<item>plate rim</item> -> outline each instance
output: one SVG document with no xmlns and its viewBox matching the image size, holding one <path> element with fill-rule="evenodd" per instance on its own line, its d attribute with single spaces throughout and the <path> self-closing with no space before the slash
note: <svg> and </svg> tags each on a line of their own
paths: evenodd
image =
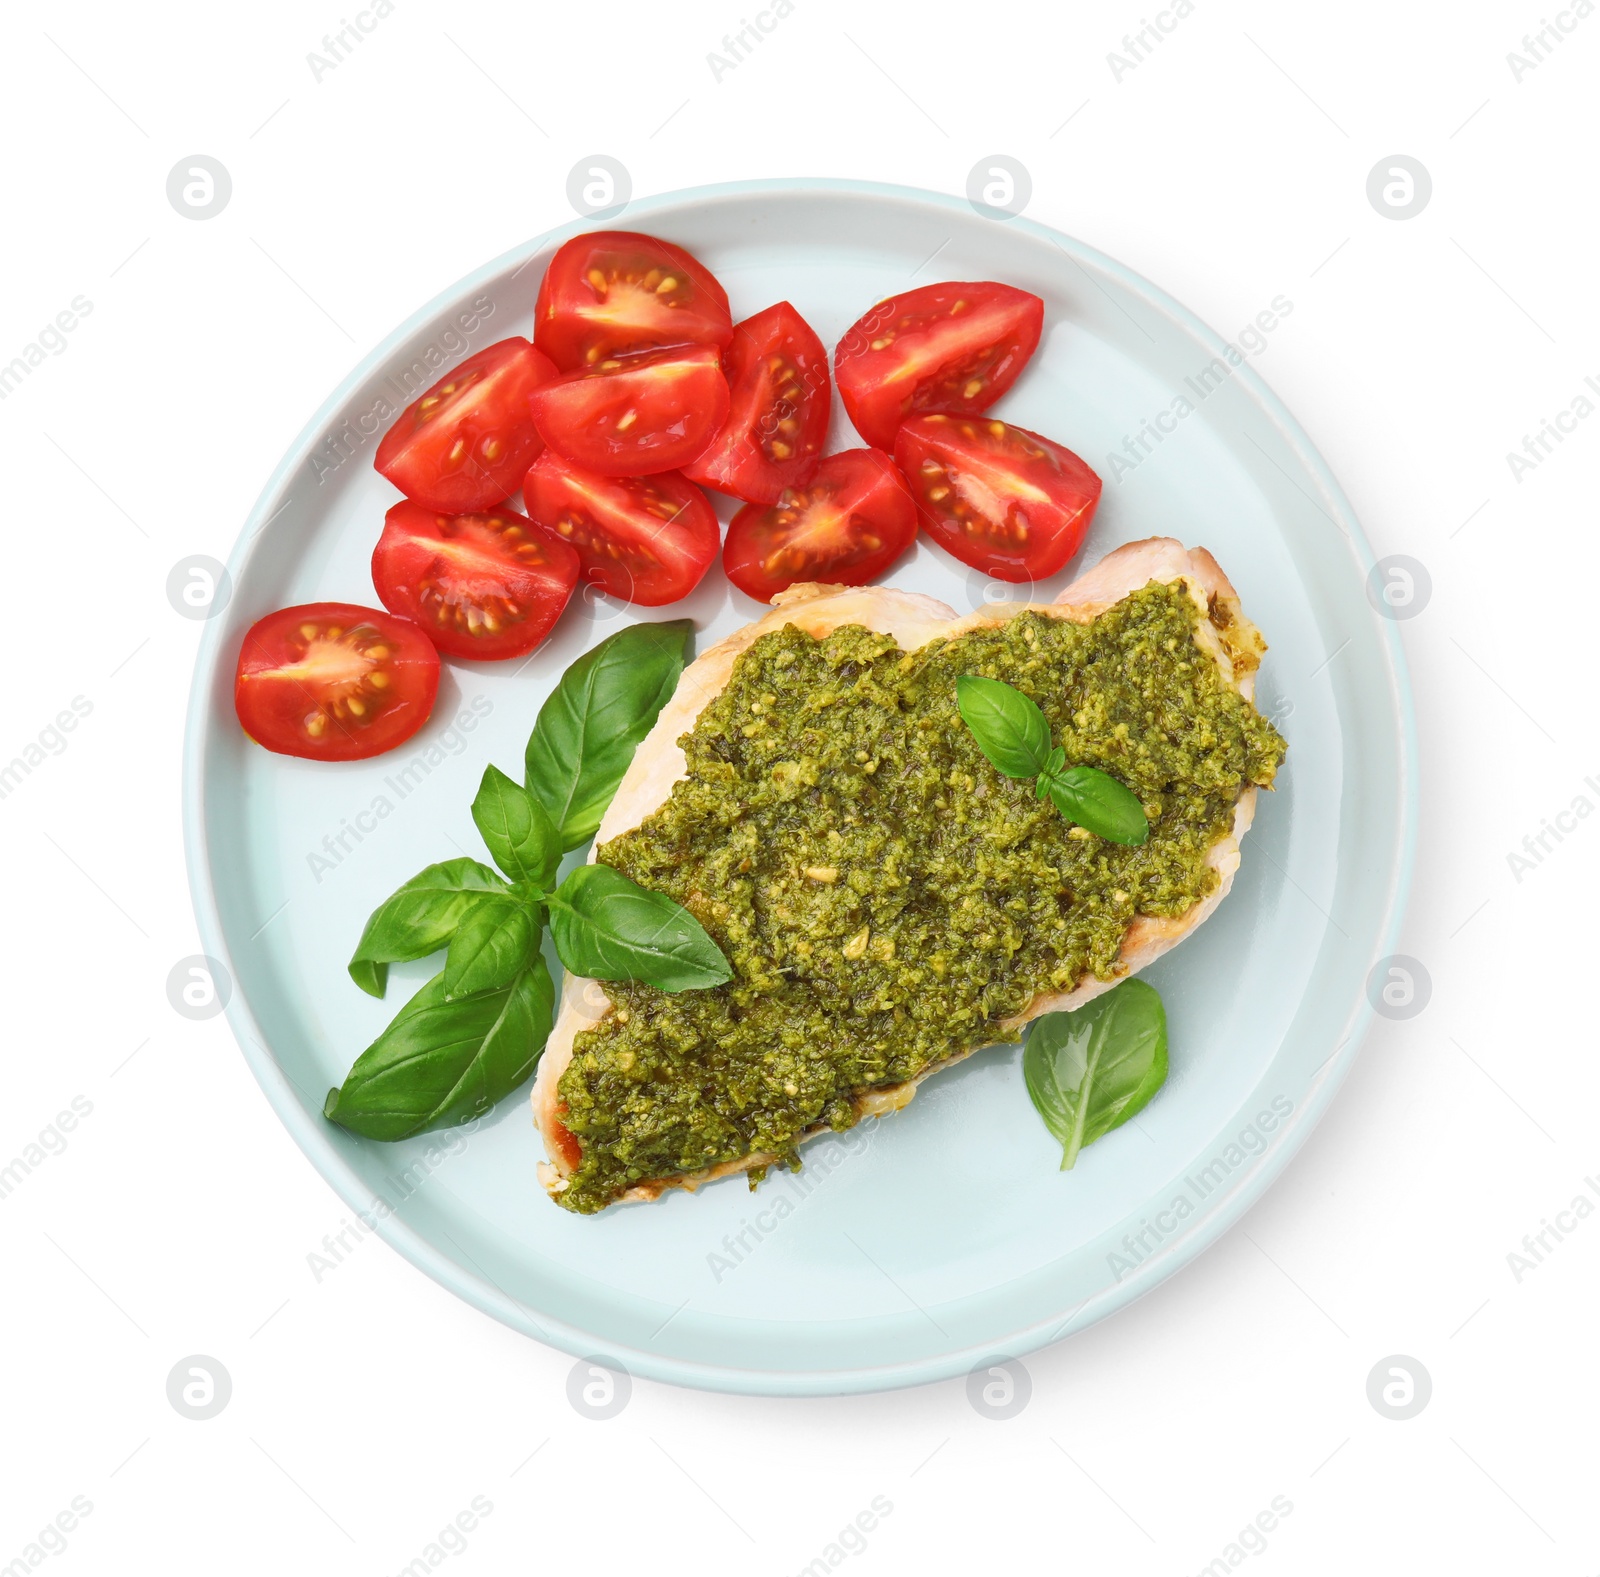
<svg viewBox="0 0 1600 1577">
<path fill-rule="evenodd" d="M 506 1326 L 584 1361 L 606 1362 L 634 1376 L 715 1392 L 774 1396 L 860 1394 L 935 1382 L 966 1374 L 987 1359 L 1015 1359 L 1063 1339 L 1127 1306 L 1203 1254 L 1268 1191 L 1323 1117 L 1365 1042 L 1374 1014 L 1364 994 L 1355 1007 L 1350 1035 L 1321 1070 L 1272 1145 L 1194 1229 L 1065 1316 L 1036 1322 L 999 1342 L 956 1348 L 900 1364 L 790 1371 L 714 1365 L 605 1342 L 528 1306 L 450 1257 L 392 1212 L 377 1216 L 376 1234 L 431 1279 Z M 227 570 L 235 587 L 259 536 L 330 422 L 367 378 L 410 338 L 471 292 L 548 245 L 597 228 L 703 202 L 788 194 L 860 197 L 960 211 L 977 208 L 964 197 L 899 184 L 830 177 L 782 177 L 704 184 L 631 200 L 620 215 L 583 217 L 535 235 L 446 286 L 381 339 L 353 366 L 308 419 L 267 479 L 230 550 Z M 188 880 L 203 952 L 239 979 L 223 927 L 207 837 L 205 755 L 223 652 L 224 621 L 213 619 L 202 630 L 187 706 L 182 757 L 183 837 Z M 1378 632 L 1397 737 L 1396 845 L 1374 957 L 1391 952 L 1403 925 L 1413 878 L 1419 805 L 1418 756 L 1414 702 L 1401 632 L 1394 621 L 1382 621 Z M 225 1006 L 227 1021 L 247 1065 L 296 1145 L 347 1207 L 372 1214 L 372 1192 L 336 1149 L 321 1119 L 308 1111 L 275 1058 L 242 990 L 233 989 Z M 1369 574 L 1377 561 L 1352 505 L 1310 436 L 1253 365 L 1245 361 L 1231 375 L 1315 480 L 1348 533 L 1357 564 Z M 999 221 L 1056 246 L 1073 262 L 1096 268 L 1219 355 L 1228 342 L 1192 310 L 1129 266 L 1052 227 L 1019 215 Z"/>
</svg>

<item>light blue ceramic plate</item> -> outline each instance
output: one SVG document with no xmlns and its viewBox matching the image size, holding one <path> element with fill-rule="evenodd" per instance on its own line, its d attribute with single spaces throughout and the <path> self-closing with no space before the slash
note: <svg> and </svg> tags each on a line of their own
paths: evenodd
<svg viewBox="0 0 1600 1577">
<path fill-rule="evenodd" d="M 601 1355 L 641 1375 L 739 1393 L 804 1394 L 875 1390 L 956 1375 L 997 1354 L 1018 1356 L 1112 1313 L 1192 1259 L 1259 1197 L 1312 1128 L 1348 1069 L 1369 1013 L 1364 980 L 1392 944 L 1410 868 L 1416 757 L 1401 646 L 1363 591 L 1372 557 L 1340 488 L 1294 419 L 1219 337 L 1161 291 L 1104 256 L 1029 221 L 984 218 L 963 200 L 863 183 L 799 181 L 708 188 L 634 203 L 619 222 L 687 245 L 725 282 L 737 318 L 788 297 L 830 345 L 875 300 L 936 279 L 1003 279 L 1046 299 L 1046 340 L 997 413 L 1069 444 L 1106 475 L 1105 495 L 1080 567 L 1122 542 L 1160 532 L 1213 549 L 1269 640 L 1260 697 L 1292 745 L 1276 792 L 1264 797 L 1231 897 L 1193 938 L 1150 973 L 1171 1014 L 1172 1062 L 1168 1085 L 1137 1120 L 1094 1145 L 1069 1174 L 1025 1096 L 1017 1048 L 992 1048 L 932 1081 L 904 1113 L 808 1149 L 806 1170 L 749 1193 L 740 1179 L 583 1219 L 554 1208 L 534 1181 L 540 1152 L 523 1093 L 479 1127 L 385 1147 L 324 1123 L 322 1098 L 434 964 L 397 969 L 385 1003 L 357 991 L 343 969 L 370 909 L 425 863 L 480 849 L 467 809 L 486 762 L 517 774 L 535 711 L 567 663 L 636 613 L 600 599 L 572 610 L 527 666 L 448 664 L 433 722 L 399 753 L 336 768 L 275 757 L 246 743 L 231 710 L 231 676 L 244 629 L 274 607 L 329 598 L 374 604 L 367 561 L 394 493 L 370 465 L 385 406 L 405 403 L 405 367 L 443 366 L 508 333 L 530 333 L 536 285 L 557 244 L 597 223 L 572 224 L 509 253 L 431 303 L 368 357 L 312 419 L 269 483 L 233 551 L 233 601 L 208 627 L 191 699 L 185 781 L 189 864 L 204 947 L 232 976 L 230 1017 L 249 1064 L 292 1135 L 345 1201 L 427 1274 L 502 1321 L 579 1356 Z M 923 543 L 890 578 L 964 609 L 1003 592 Z M 714 571 L 687 604 L 705 645 L 758 613 Z M 834 447 L 857 442 L 836 412 Z"/>
</svg>

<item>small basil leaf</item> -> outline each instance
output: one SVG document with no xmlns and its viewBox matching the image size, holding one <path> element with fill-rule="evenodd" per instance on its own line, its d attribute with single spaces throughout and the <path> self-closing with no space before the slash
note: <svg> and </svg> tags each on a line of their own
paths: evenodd
<svg viewBox="0 0 1600 1577">
<path fill-rule="evenodd" d="M 1159 993 L 1139 979 L 1128 979 L 1076 1011 L 1047 1014 L 1033 1024 L 1023 1054 L 1024 1079 L 1033 1103 L 1049 1131 L 1063 1145 L 1062 1170 L 1072 1168 L 1081 1149 L 1125 1122 L 1145 1107 L 1167 1078 L 1168 1064 L 1166 1017 Z"/>
<path fill-rule="evenodd" d="M 572 664 L 542 708 L 526 750 L 527 787 L 548 811 L 564 850 L 574 848 L 593 835 L 640 742 L 675 689 L 694 629 L 690 620 L 633 625 L 613 635 Z"/>
<path fill-rule="evenodd" d="M 521 902 L 485 900 L 468 914 L 450 941 L 443 977 L 445 995 L 452 999 L 508 985 L 527 964 L 540 936 L 540 920 L 537 906 Z"/>
<path fill-rule="evenodd" d="M 557 830 L 542 802 L 492 764 L 486 770 L 470 812 L 492 856 L 512 881 L 526 882 L 543 892 L 551 885 L 563 851 Z"/>
<path fill-rule="evenodd" d="M 670 992 L 717 986 L 733 978 L 725 956 L 692 915 L 664 894 L 642 888 L 608 865 L 592 864 L 573 870 L 550 900 L 550 928 L 558 956 L 568 972 L 601 980 L 638 980 Z"/>
<path fill-rule="evenodd" d="M 544 1046 L 553 1018 L 554 992 L 547 965 L 540 956 L 508 986 L 451 1001 L 445 998 L 442 973 L 429 982 L 407 1003 L 383 1034 L 359 1057 L 341 1088 L 329 1092 L 323 1114 L 330 1120 L 372 1139 L 393 1141 L 483 1115 L 529 1076 Z"/>
<path fill-rule="evenodd" d="M 381 997 L 386 989 L 388 963 L 426 957 L 446 944 L 470 909 L 486 894 L 506 893 L 506 884 L 495 871 L 473 859 L 460 858 L 429 866 L 390 896 L 370 917 L 347 969 L 355 983 L 371 995 Z"/>
<path fill-rule="evenodd" d="M 1027 778 L 1042 774 L 1048 763 L 1051 751 L 1049 726 L 1039 706 L 1015 687 L 997 680 L 963 674 L 957 681 L 957 705 L 962 717 L 984 755 L 999 771 L 1012 778 Z"/>
<path fill-rule="evenodd" d="M 1131 846 L 1143 845 L 1149 837 L 1149 824 L 1140 800 L 1121 782 L 1096 768 L 1081 766 L 1048 778 L 1046 787 L 1050 798 L 1062 816 L 1111 842 Z"/>
</svg>

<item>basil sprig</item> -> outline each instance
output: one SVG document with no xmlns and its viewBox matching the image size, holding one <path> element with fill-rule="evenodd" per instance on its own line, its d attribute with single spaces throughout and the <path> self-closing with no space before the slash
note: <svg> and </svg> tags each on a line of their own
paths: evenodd
<svg viewBox="0 0 1600 1577">
<path fill-rule="evenodd" d="M 957 678 L 957 708 L 983 754 L 1004 775 L 1017 779 L 1036 778 L 1036 796 L 1049 799 L 1066 819 L 1111 842 L 1129 846 L 1143 845 L 1149 837 L 1149 824 L 1141 802 L 1127 786 L 1098 768 L 1080 765 L 1065 769 L 1065 750 L 1059 746 L 1052 748 L 1048 722 L 1035 702 L 1013 686 L 994 679 L 967 675 Z"/>
<path fill-rule="evenodd" d="M 376 997 L 385 995 L 389 964 L 447 950 L 443 969 L 417 992 L 326 1099 L 325 1117 L 368 1137 L 392 1141 L 482 1115 L 530 1076 L 552 1027 L 555 990 L 541 947 L 547 918 L 555 951 L 567 971 L 604 980 L 640 980 L 669 992 L 712 987 L 732 978 L 725 956 L 688 910 L 604 865 L 581 865 L 556 886 L 561 855 L 593 834 L 637 747 L 675 687 L 693 626 L 678 621 L 625 628 L 572 665 L 541 712 L 528 748 L 526 788 L 490 764 L 471 808 L 474 821 L 499 870 L 467 857 L 430 866 L 397 890 L 370 916 L 348 969 L 356 984 Z"/>
<path fill-rule="evenodd" d="M 1051 1133 L 1063 1146 L 1061 1170 L 1072 1169 L 1082 1148 L 1131 1119 L 1149 1103 L 1168 1077 L 1167 1021 L 1159 993 L 1141 980 L 1130 978 L 1076 1011 L 1046 1014 L 1033 1024 L 1023 1054 L 1023 1073 L 1031 1100 Z"/>
</svg>

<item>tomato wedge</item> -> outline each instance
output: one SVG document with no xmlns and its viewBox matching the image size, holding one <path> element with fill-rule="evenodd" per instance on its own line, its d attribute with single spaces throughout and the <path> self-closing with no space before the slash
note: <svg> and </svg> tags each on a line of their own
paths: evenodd
<svg viewBox="0 0 1600 1577">
<path fill-rule="evenodd" d="M 835 373 L 846 410 L 865 442 L 886 450 L 892 449 L 897 428 L 908 414 L 930 409 L 966 414 L 984 411 L 1012 385 L 1038 344 L 1043 325 L 1043 301 L 1035 295 L 994 282 L 960 282 L 925 286 L 878 303 L 845 334 L 835 351 Z"/>
<path fill-rule="evenodd" d="M 534 422 L 546 443 L 579 466 L 602 475 L 635 476 L 677 469 L 697 456 L 727 420 L 730 393 L 720 368 L 720 352 L 713 346 L 686 346 L 606 359 L 589 368 L 560 375 L 534 389 L 528 397 Z"/>
<path fill-rule="evenodd" d="M 430 716 L 441 672 L 438 654 L 418 625 L 377 610 L 331 601 L 282 609 L 259 620 L 245 634 L 236 672 L 235 709 L 246 734 L 263 747 L 281 754 L 323 761 L 350 761 L 378 755 L 409 739 Z"/>
<path fill-rule="evenodd" d="M 682 598 L 699 583 L 720 549 L 720 527 L 708 498 L 677 471 L 641 478 L 607 477 L 581 469 L 548 448 L 528 473 L 523 494 L 531 521 L 552 543 L 576 552 L 584 581 L 624 601 L 644 606 L 659 606 Z"/>
<path fill-rule="evenodd" d="M 633 232 L 597 232 L 573 238 L 559 249 L 547 269 L 537 297 L 535 342 L 557 367 L 566 372 L 613 356 L 653 347 L 683 344 L 726 345 L 733 333 L 727 295 L 710 271 L 683 249 L 653 237 Z"/>
<path fill-rule="evenodd" d="M 557 373 L 552 362 L 523 338 L 511 338 L 487 347 L 462 363 L 406 408 L 380 441 L 374 467 L 409 498 L 428 507 L 453 512 L 485 509 L 508 498 L 543 445 L 528 410 L 528 396 L 535 387 Z"/>
<path fill-rule="evenodd" d="M 896 459 L 916 498 L 922 524 L 932 538 L 963 563 L 1011 582 L 1043 579 L 1063 568 L 1081 546 L 1103 489 L 1100 477 L 1075 453 L 1035 433 L 994 419 L 932 413 L 912 417 L 901 426 L 895 448 Z"/>
<path fill-rule="evenodd" d="M 440 513 L 409 501 L 391 507 L 372 560 L 372 576 L 381 602 L 392 612 L 417 621 L 440 651 L 460 658 L 493 660 L 526 654 L 542 642 L 571 597 L 579 575 L 578 555 L 563 543 L 545 540 L 524 516 L 509 509 L 457 514 Z"/>
<path fill-rule="evenodd" d="M 691 480 L 751 503 L 775 504 L 785 488 L 808 481 L 819 462 L 829 423 L 830 384 L 827 354 L 819 338 L 791 304 L 785 300 L 739 323 L 723 356 L 723 369 L 730 388 L 731 406 L 728 423 L 684 472 Z"/>
<path fill-rule="evenodd" d="M 857 449 L 826 457 L 808 485 L 788 490 L 775 506 L 748 505 L 732 517 L 724 549 L 724 566 L 730 581 L 749 595 L 763 602 L 800 580 L 860 586 L 874 579 L 913 544 L 916 534 L 916 505 L 890 458 L 874 449 Z"/>
</svg>

